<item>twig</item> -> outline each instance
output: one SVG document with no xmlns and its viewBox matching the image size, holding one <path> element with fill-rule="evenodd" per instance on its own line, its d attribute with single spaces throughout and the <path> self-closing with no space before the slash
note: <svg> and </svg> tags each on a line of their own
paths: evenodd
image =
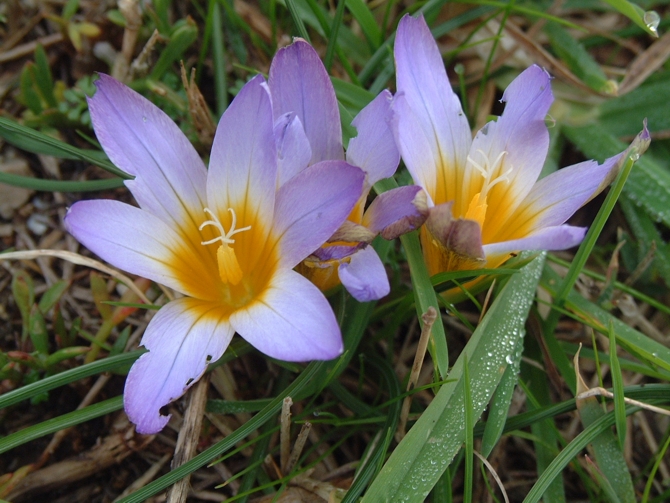
<svg viewBox="0 0 670 503">
<path fill-rule="evenodd" d="M 293 403 L 291 397 L 287 397 L 283 400 L 280 421 L 280 470 L 283 476 L 287 474 L 286 468 L 287 468 L 290 456 L 290 437 L 291 415 L 290 409 Z"/>
<path fill-rule="evenodd" d="M 614 394 L 606 389 L 601 387 L 595 387 L 581 393 L 576 396 L 576 401 L 595 396 L 603 396 L 614 400 Z M 670 416 L 670 410 L 665 409 L 632 399 L 624 397 L 624 401 L 626 404 L 635 406 L 654 412 Z"/>
<path fill-rule="evenodd" d="M 287 464 L 285 468 L 286 469 L 282 468 L 283 474 L 286 475 L 292 471 L 298 460 L 303 450 L 305 444 L 307 440 L 312 426 L 310 422 L 305 422 L 302 427 L 295 442 L 294 447 L 292 451 Z"/>
<path fill-rule="evenodd" d="M 407 391 L 411 391 L 416 386 L 421 369 L 430 337 L 433 324 L 434 324 L 438 314 L 435 308 L 430 306 L 422 316 L 423 325 L 413 364 L 412 369 L 407 386 Z M 412 395 L 407 395 L 403 402 L 398 428 L 396 435 L 397 440 L 399 441 L 405 436 L 405 430 L 412 399 Z"/>
<path fill-rule="evenodd" d="M 5 52 L 0 53 L 0 64 L 33 54 L 38 44 L 46 48 L 47 47 L 59 43 L 63 41 L 63 37 L 62 33 L 55 33 L 42 37 L 38 40 L 25 43 Z"/>
<path fill-rule="evenodd" d="M 180 466 L 191 459 L 195 454 L 200 434 L 203 416 L 207 398 L 207 391 L 209 383 L 209 375 L 205 374 L 194 387 L 189 395 L 188 404 L 184 418 L 184 422 L 179 432 L 173 460 L 171 466 L 174 469 Z M 174 484 L 170 490 L 167 497 L 167 503 L 181 503 L 185 502 L 188 495 L 190 474 Z"/>
<path fill-rule="evenodd" d="M 486 458 L 484 458 L 478 451 L 473 451 L 474 453 L 482 462 L 487 468 L 500 488 L 501 492 L 506 503 L 510 503 L 508 496 L 502 482 L 497 473 L 493 467 Z"/>
</svg>

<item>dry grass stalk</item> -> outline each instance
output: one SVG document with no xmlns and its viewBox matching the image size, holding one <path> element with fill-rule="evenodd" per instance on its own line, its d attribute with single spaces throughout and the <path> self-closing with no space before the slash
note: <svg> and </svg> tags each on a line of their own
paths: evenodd
<svg viewBox="0 0 670 503">
<path fill-rule="evenodd" d="M 430 338 L 432 327 L 438 315 L 437 310 L 431 306 L 422 316 L 423 324 L 420 339 L 418 344 L 412 369 L 407 386 L 407 391 L 411 391 L 416 386 Z M 396 438 L 399 442 L 405 435 L 405 431 L 412 399 L 412 395 L 407 395 L 403 402 Z"/>
<path fill-rule="evenodd" d="M 197 448 L 198 440 L 200 436 L 203 416 L 207 399 L 207 392 L 209 385 L 209 377 L 206 373 L 194 386 L 188 397 L 188 403 L 182 426 L 179 432 L 176 449 L 171 466 L 173 470 L 193 458 Z M 188 495 L 189 488 L 190 476 L 186 476 L 174 484 L 168 494 L 167 503 L 181 503 L 185 502 Z"/>
</svg>

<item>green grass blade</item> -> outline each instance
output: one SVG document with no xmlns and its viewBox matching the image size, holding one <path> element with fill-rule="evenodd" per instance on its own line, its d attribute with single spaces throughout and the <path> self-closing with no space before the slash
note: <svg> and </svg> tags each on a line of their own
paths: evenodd
<svg viewBox="0 0 670 503">
<path fill-rule="evenodd" d="M 666 285 L 670 285 L 670 248 L 663 238 L 651 216 L 644 212 L 642 208 L 635 205 L 625 196 L 621 196 L 619 202 L 636 242 L 631 244 L 638 246 L 638 256 L 640 260 L 651 250 L 652 243 L 656 243 L 656 250 L 654 254 L 653 266 L 664 280 Z"/>
<path fill-rule="evenodd" d="M 327 71 L 330 72 L 336 48 L 337 48 L 337 39 L 340 28 L 342 24 L 346 2 L 343 0 L 339 0 L 333 21 L 330 28 L 328 43 L 324 60 L 324 65 Z"/>
<path fill-rule="evenodd" d="M 198 26 L 189 16 L 171 32 L 169 40 L 152 69 L 150 76 L 152 80 L 160 80 L 163 75 L 168 71 L 175 62 L 182 58 L 187 49 L 195 42 L 198 36 Z"/>
<path fill-rule="evenodd" d="M 354 17 L 360 26 L 363 33 L 371 48 L 375 50 L 379 47 L 382 42 L 382 32 L 378 24 L 369 8 L 363 0 L 346 0 L 346 5 L 348 9 Z"/>
<path fill-rule="evenodd" d="M 440 307 L 426 267 L 417 232 L 415 231 L 399 237 L 405 251 L 410 270 L 418 318 L 422 324 L 421 317 L 431 306 L 440 314 Z M 445 332 L 443 324 L 440 318 L 432 327 L 432 336 L 429 345 L 429 351 L 442 378 L 447 377 L 449 366 L 449 358 Z M 385 179 L 375 184 L 374 189 L 379 193 L 398 187 L 394 179 Z"/>
<path fill-rule="evenodd" d="M 217 112 L 218 117 L 221 117 L 228 106 L 228 94 L 226 80 L 226 63 L 227 59 L 224 42 L 224 34 L 223 29 L 221 7 L 218 0 L 210 0 L 213 2 L 212 9 L 212 50 L 214 71 L 215 83 L 215 89 Z"/>
<path fill-rule="evenodd" d="M 619 359 L 617 353 L 617 349 L 616 338 L 612 322 L 610 322 L 608 328 L 610 349 L 610 371 L 612 378 L 612 387 L 614 391 L 614 407 L 616 423 L 616 427 L 620 449 L 623 450 L 627 433 L 627 428 L 625 412 L 625 405 L 623 389 L 624 384 Z"/>
<path fill-rule="evenodd" d="M 64 429 L 77 425 L 123 408 L 123 400 L 121 395 L 90 406 L 39 423 L 25 428 L 0 439 L 0 454 L 33 440 L 55 432 Z"/>
<path fill-rule="evenodd" d="M 651 23 L 653 17 L 648 14 L 639 6 L 627 0 L 604 0 L 609 4 L 644 30 L 649 34 L 658 38 L 658 34 L 655 27 Z"/>
<path fill-rule="evenodd" d="M 670 226 L 670 170 L 658 163 L 650 156 L 646 156 L 637 161 L 635 169 L 631 172 L 627 183 L 624 188 L 624 193 L 637 205 L 641 207 L 654 218 Z M 607 134 L 597 123 L 589 126 L 575 127 L 564 127 L 564 132 L 568 138 L 586 157 L 597 158 L 601 159 L 615 154 L 625 149 L 626 145 L 611 134 Z"/>
<path fill-rule="evenodd" d="M 118 188 L 124 186 L 124 179 L 117 177 L 109 179 L 84 181 L 72 181 L 48 180 L 23 176 L 0 172 L 0 183 L 4 183 L 12 186 L 26 188 L 37 191 L 60 192 L 91 192 Z"/>
<path fill-rule="evenodd" d="M 543 417 L 542 411 L 547 411 L 555 408 L 551 403 L 551 393 L 549 384 L 545 371 L 531 365 L 525 365 L 523 371 L 524 380 L 520 384 L 527 397 L 526 406 L 531 417 L 537 414 L 538 420 L 530 423 L 533 444 L 535 452 L 535 462 L 538 476 L 546 471 L 559 451 L 561 443 L 561 437 L 554 421 L 554 416 Z M 545 503 L 566 503 L 565 492 L 561 479 L 555 479 L 548 487 L 544 495 Z M 542 357 L 540 347 L 532 337 L 526 341 L 527 351 L 527 356 L 537 361 Z M 520 416 L 515 416 L 505 425 L 506 429 L 515 420 L 519 420 Z M 571 404 L 573 408 L 577 406 L 573 400 Z"/>
<path fill-rule="evenodd" d="M 618 496 L 621 503 L 636 503 L 635 494 L 630 473 L 623 456 L 623 452 L 611 429 L 605 428 L 593 439 L 591 443 L 597 464 L 597 471 L 594 466 L 594 472 L 607 481 L 607 482 Z M 588 397 L 576 401 L 580 419 L 585 428 L 587 427 L 606 415 L 600 403 L 595 397 Z M 577 392 L 581 394 L 589 389 L 578 374 L 578 364 L 574 363 L 578 381 Z M 619 419 L 614 414 L 615 422 Z M 623 421 L 625 422 L 625 409 Z M 574 359 L 577 360 L 577 354 Z"/>
<path fill-rule="evenodd" d="M 375 95 L 369 91 L 359 86 L 342 80 L 335 77 L 331 77 L 331 81 L 334 87 L 339 104 L 344 106 L 352 117 L 356 115 L 367 105 L 371 102 Z"/>
<path fill-rule="evenodd" d="M 141 350 L 138 350 L 128 353 L 106 358 L 47 377 L 38 381 L 6 393 L 0 397 L 0 410 L 17 403 L 31 398 L 53 389 L 99 373 L 110 371 L 132 363 L 145 351 Z"/>
<path fill-rule="evenodd" d="M 573 259 L 571 266 L 556 292 L 554 302 L 558 307 L 562 306 L 577 280 L 589 257 L 604 226 L 616 203 L 631 172 L 633 165 L 638 159 L 636 141 L 641 139 L 643 133 L 632 143 L 620 172 L 613 184 L 585 237 Z M 559 348 L 554 333 L 560 314 L 559 310 L 552 310 L 545 321 L 543 331 L 548 348 L 556 358 L 555 362 L 567 384 L 573 392 L 576 388 L 576 381 L 570 363 Z"/>
<path fill-rule="evenodd" d="M 373 451 L 366 456 L 364 464 L 358 468 L 354 481 L 340 503 L 355 503 L 372 478 L 377 474 L 383 462 L 386 458 L 388 450 L 395 433 L 402 403 L 398 398 L 401 394 L 401 388 L 393 369 L 387 361 L 377 357 L 367 359 L 381 374 L 387 386 L 390 404 L 384 424 L 379 431 L 381 438 L 374 447 Z"/>
<path fill-rule="evenodd" d="M 298 36 L 302 38 L 311 43 L 311 40 L 308 33 L 300 13 L 296 0 L 285 0 L 285 4 L 288 10 L 295 27 L 297 31 Z"/>
<path fill-rule="evenodd" d="M 465 357 L 469 361 L 471 375 L 476 375 L 477 379 L 471 382 L 472 404 L 473 417 L 478 417 L 488 403 L 508 364 L 507 360 L 516 350 L 535 292 L 544 260 L 543 253 L 510 278 L 471 337 L 449 375 L 451 380 L 443 385 L 431 403 L 397 447 L 363 498 L 362 503 L 386 501 L 422 502 L 440 478 L 453 458 L 460 449 L 465 439 L 463 369 Z"/>
<path fill-rule="evenodd" d="M 514 390 L 517 384 L 520 367 L 521 357 L 523 353 L 523 341 L 520 340 L 516 349 L 510 359 L 512 362 L 505 370 L 500 383 L 496 389 L 489 410 L 488 419 L 482 440 L 481 453 L 484 457 L 488 457 L 497 443 L 503 431 L 506 421 Z"/>
<path fill-rule="evenodd" d="M 301 397 L 304 390 L 310 382 L 318 373 L 324 362 L 313 362 L 305 368 L 301 374 L 288 387 L 252 418 L 234 432 L 179 467 L 173 470 L 119 501 L 119 503 L 142 503 L 148 498 L 167 488 L 179 480 L 207 464 L 228 450 L 234 447 L 236 443 L 245 438 L 275 416 L 280 409 L 284 397 L 291 396 L 296 400 Z"/>
<path fill-rule="evenodd" d="M 567 65 L 574 74 L 592 89 L 599 93 L 610 94 L 616 93 L 617 87 L 616 83 L 608 78 L 599 65 L 587 50 L 574 38 L 569 33 L 564 27 L 555 22 L 550 22 L 545 25 L 544 31 L 548 35 L 553 50 L 560 57 L 561 61 Z"/>
<path fill-rule="evenodd" d="M 604 431 L 608 431 L 615 422 L 614 415 L 610 413 L 599 418 L 589 426 L 570 442 L 553 461 L 548 469 L 540 476 L 522 503 L 538 503 L 541 499 L 548 486 L 555 478 L 559 476 L 571 460 L 576 456 L 590 443 L 599 435 Z M 626 414 L 628 415 L 640 410 L 639 407 L 627 407 Z"/>
<path fill-rule="evenodd" d="M 645 485 L 645 487 L 641 501 L 643 503 L 647 503 L 649 499 L 649 495 L 653 484 L 656 473 L 667 452 L 670 447 L 670 435 L 668 435 L 664 444 L 661 448 L 656 455 L 656 459 L 649 474 L 647 482 Z"/>
<path fill-rule="evenodd" d="M 574 313 L 582 320 L 603 334 L 608 335 L 608 325 L 612 323 L 618 344 L 627 351 L 641 360 L 649 366 L 670 370 L 670 349 L 664 345 L 652 339 L 618 319 L 608 312 L 585 299 L 576 292 L 570 292 L 565 303 L 565 307 Z M 545 268 L 542 284 L 552 295 L 557 296 L 557 285 L 560 281 L 560 277 L 556 273 Z"/>
<path fill-rule="evenodd" d="M 467 359 L 467 354 L 464 354 L 463 373 L 464 412 L 465 438 L 465 456 L 464 495 L 463 499 L 464 503 L 472 503 L 473 482 L 474 468 L 473 464 L 474 452 L 473 426 L 474 422 L 474 415 L 470 381 L 469 367 Z"/>
<path fill-rule="evenodd" d="M 100 151 L 84 150 L 70 145 L 45 134 L 32 129 L 4 117 L 0 117 L 0 136 L 13 145 L 19 148 L 33 153 L 51 155 L 59 158 L 80 160 L 94 164 L 117 176 L 127 179 L 132 177 L 115 166 Z"/>
</svg>

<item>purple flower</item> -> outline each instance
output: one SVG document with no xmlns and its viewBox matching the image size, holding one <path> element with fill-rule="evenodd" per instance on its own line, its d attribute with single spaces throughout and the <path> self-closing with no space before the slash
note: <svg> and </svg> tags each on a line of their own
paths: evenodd
<svg viewBox="0 0 670 503">
<path fill-rule="evenodd" d="M 560 170 L 537 181 L 548 151 L 549 137 L 545 117 L 553 100 L 549 75 L 540 67 L 532 66 L 519 75 L 507 88 L 502 99 L 507 105 L 502 116 L 484 126 L 473 139 L 460 103 L 449 83 L 440 53 L 424 19 L 405 16 L 399 24 L 394 48 L 397 74 L 397 94 L 393 105 L 394 113 L 393 125 L 402 157 L 415 182 L 429 194 L 429 216 L 421 232 L 423 252 L 431 275 L 443 271 L 496 267 L 509 258 L 513 252 L 524 250 L 560 250 L 572 247 L 582 242 L 586 229 L 565 224 L 566 220 L 578 209 L 605 188 L 615 177 L 626 157 L 625 152 L 606 160 L 603 164 L 587 161 Z M 640 141 L 649 143 L 646 129 L 640 134 Z"/>
<path fill-rule="evenodd" d="M 69 210 L 65 222 L 69 231 L 84 245 L 115 266 L 166 285 L 182 295 L 159 310 L 148 325 L 141 343 L 149 350 L 133 366 L 127 378 L 124 399 L 126 412 L 141 433 L 157 433 L 169 420 L 159 409 L 182 395 L 226 349 L 235 331 L 265 354 L 278 359 L 297 361 L 334 358 L 342 352 L 341 333 L 329 303 L 315 286 L 292 269 L 320 245 L 341 225 L 359 198 L 365 174 L 342 161 L 317 162 L 277 188 L 277 161 L 270 94 L 262 77 L 258 76 L 245 85 L 222 117 L 215 136 L 208 170 L 182 132 L 165 114 L 147 100 L 110 77 L 101 75 L 89 107 L 97 137 L 113 163 L 136 177 L 126 183 L 140 207 L 109 200 L 79 201 Z"/>
<path fill-rule="evenodd" d="M 426 219 L 426 196 L 419 186 L 402 187 L 379 195 L 365 212 L 365 204 L 372 185 L 382 179 L 393 175 L 399 163 L 399 155 L 390 125 L 391 93 L 384 91 L 359 113 L 352 123 L 359 135 L 350 141 L 346 155 L 343 148 L 339 109 L 332 83 L 316 51 L 305 40 L 298 40 L 289 46 L 278 51 L 270 67 L 269 84 L 273 101 L 279 157 L 281 182 L 288 180 L 307 166 L 320 161 L 346 159 L 350 164 L 360 167 L 366 174 L 365 183 L 356 206 L 342 228 L 330 238 L 328 242 L 299 265 L 298 270 L 324 291 L 341 283 L 359 301 L 376 300 L 388 294 L 391 288 L 381 259 L 369 244 L 378 233 L 389 240 L 421 226 Z M 283 155 L 296 152 L 286 160 Z"/>
</svg>

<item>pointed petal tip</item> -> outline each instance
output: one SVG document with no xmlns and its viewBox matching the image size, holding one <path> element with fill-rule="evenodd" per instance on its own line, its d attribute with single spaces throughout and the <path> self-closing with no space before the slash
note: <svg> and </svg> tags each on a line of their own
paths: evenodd
<svg viewBox="0 0 670 503">
<path fill-rule="evenodd" d="M 644 153 L 648 148 L 650 144 L 651 140 L 651 136 L 649 131 L 647 127 L 647 120 L 646 116 L 643 120 L 643 127 L 642 131 L 638 134 L 632 143 L 630 147 L 632 156 L 638 155 L 638 157 Z"/>
</svg>

